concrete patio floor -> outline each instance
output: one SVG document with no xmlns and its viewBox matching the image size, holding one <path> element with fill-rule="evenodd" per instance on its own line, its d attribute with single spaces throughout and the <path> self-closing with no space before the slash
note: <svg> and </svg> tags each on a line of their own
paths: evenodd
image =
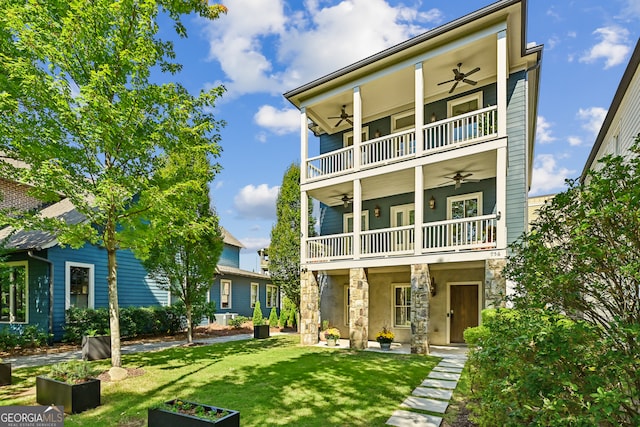
<svg viewBox="0 0 640 427">
<path fill-rule="evenodd" d="M 466 359 L 467 351 L 467 346 L 464 344 L 452 344 L 448 345 L 430 345 L 430 355 L 450 359 Z M 390 350 L 382 350 L 379 343 L 376 341 L 368 341 L 368 347 L 363 351 L 383 352 L 393 354 L 410 354 L 411 352 L 410 344 L 404 343 L 392 343 Z M 348 339 L 339 339 L 336 346 L 330 348 L 325 341 L 321 341 L 315 346 L 337 349 L 343 349 L 350 348 L 350 343 Z"/>
</svg>

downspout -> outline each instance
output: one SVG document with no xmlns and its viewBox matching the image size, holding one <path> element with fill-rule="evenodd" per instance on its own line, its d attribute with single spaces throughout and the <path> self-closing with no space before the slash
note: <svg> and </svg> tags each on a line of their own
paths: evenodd
<svg viewBox="0 0 640 427">
<path fill-rule="evenodd" d="M 49 295 L 48 332 L 49 336 L 48 341 L 52 341 L 53 337 L 53 307 L 54 299 L 53 295 L 54 275 L 54 266 L 53 262 L 45 258 L 34 255 L 32 250 L 28 250 L 27 255 L 31 258 L 49 264 Z"/>
</svg>

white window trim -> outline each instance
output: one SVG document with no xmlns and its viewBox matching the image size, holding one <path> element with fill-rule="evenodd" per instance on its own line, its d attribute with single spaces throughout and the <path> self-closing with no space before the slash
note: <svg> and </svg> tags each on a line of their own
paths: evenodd
<svg viewBox="0 0 640 427">
<path fill-rule="evenodd" d="M 409 319 L 409 325 L 395 325 L 395 311 L 396 307 L 395 300 L 395 294 L 396 288 L 407 288 L 411 289 L 411 283 L 392 283 L 391 288 L 392 294 L 390 299 L 391 301 L 391 320 L 390 324 L 391 324 L 393 328 L 402 329 L 410 329 L 411 319 Z M 411 301 L 409 301 L 409 306 L 411 309 Z"/>
<path fill-rule="evenodd" d="M 251 287 L 251 291 L 250 298 L 252 299 L 250 302 L 250 307 L 254 309 L 256 301 L 259 301 L 259 283 L 253 282 L 252 281 L 250 285 Z M 255 300 L 253 300 L 253 290 L 255 286 Z"/>
<path fill-rule="evenodd" d="M 411 129 L 415 127 L 415 113 L 413 109 L 398 113 L 391 116 L 391 131 L 392 133 L 397 132 L 408 129 Z M 400 119 L 407 117 L 413 115 L 414 117 L 414 121 L 413 125 L 406 126 L 400 128 L 396 127 L 396 122 Z"/>
<path fill-rule="evenodd" d="M 483 216 L 483 207 L 482 192 L 475 192 L 473 193 L 469 193 L 461 195 L 447 197 L 447 219 L 450 220 L 452 219 L 452 211 L 451 206 L 453 202 L 471 199 L 476 198 L 478 199 L 478 216 Z"/>
<path fill-rule="evenodd" d="M 369 230 L 369 211 L 364 209 L 361 213 L 362 220 L 364 223 L 364 228 L 360 231 L 365 231 Z M 348 219 L 353 219 L 353 215 L 352 211 L 351 213 L 347 213 L 343 214 L 343 232 L 345 233 L 349 233 L 347 225 L 348 223 Z M 354 229 L 355 227 L 355 221 L 354 223 Z"/>
<path fill-rule="evenodd" d="M 232 309 L 232 281 L 227 279 L 221 279 L 220 282 L 220 309 L 222 309 L 227 310 Z M 228 305 L 227 307 L 222 307 L 222 299 L 224 287 L 225 282 L 229 284 L 229 288 Z"/>
<path fill-rule="evenodd" d="M 25 299 L 26 303 L 25 318 L 24 322 L 11 321 L 11 317 L 9 321 L 0 321 L 0 323 L 5 324 L 29 324 L 29 272 L 28 261 L 24 261 L 19 261 L 3 262 L 2 265 L 4 267 L 9 267 L 24 266 L 25 270 L 25 279 L 26 283 L 25 290 Z M 16 302 L 10 300 L 10 307 Z"/>
<path fill-rule="evenodd" d="M 65 310 L 67 310 L 71 307 L 70 298 L 70 268 L 72 267 L 89 268 L 89 279 L 88 302 L 88 308 L 95 309 L 95 268 L 94 264 L 90 264 L 70 261 L 65 261 Z"/>
<path fill-rule="evenodd" d="M 404 212 L 407 218 L 410 217 L 409 213 L 412 209 L 414 212 L 414 223 L 415 221 L 415 207 L 413 203 L 408 204 L 391 206 L 390 210 L 391 220 L 391 227 L 398 227 L 397 220 L 397 212 Z"/>
<path fill-rule="evenodd" d="M 353 138 L 354 131 L 349 131 L 351 132 L 345 132 L 343 135 L 343 147 L 347 147 L 349 146 L 348 141 L 350 137 Z M 361 128 L 362 132 L 362 141 L 367 141 L 369 138 L 369 130 L 368 126 L 365 126 Z"/>
<path fill-rule="evenodd" d="M 347 284 L 348 285 L 344 285 L 344 324 L 345 326 L 349 326 L 349 314 L 350 310 L 349 289 L 349 285 Z"/>
<path fill-rule="evenodd" d="M 483 108 L 483 91 L 479 91 L 472 94 L 462 97 L 451 100 L 447 102 L 447 110 L 448 118 L 452 118 L 452 111 L 454 106 L 468 102 L 472 100 L 477 99 L 478 103 L 478 109 Z"/>
<path fill-rule="evenodd" d="M 266 307 L 268 308 L 277 307 L 278 305 L 278 290 L 276 285 L 268 284 L 266 286 L 267 291 L 266 292 Z M 275 295 L 275 304 L 272 304 L 269 298 L 269 291 L 271 288 L 272 295 Z"/>
</svg>

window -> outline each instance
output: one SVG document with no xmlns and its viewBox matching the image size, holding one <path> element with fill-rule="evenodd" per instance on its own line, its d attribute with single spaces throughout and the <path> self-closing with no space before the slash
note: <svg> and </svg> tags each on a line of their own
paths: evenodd
<svg viewBox="0 0 640 427">
<path fill-rule="evenodd" d="M 278 303 L 278 290 L 277 286 L 268 284 L 266 287 L 266 307 L 268 308 L 277 307 Z"/>
<path fill-rule="evenodd" d="M 251 283 L 251 288 L 250 305 L 252 308 L 256 306 L 255 305 L 259 298 L 259 284 L 257 283 Z"/>
<path fill-rule="evenodd" d="M 449 117 L 453 117 L 471 112 L 480 109 L 483 104 L 482 93 L 481 91 L 473 94 L 455 99 L 447 102 L 447 106 Z"/>
<path fill-rule="evenodd" d="M 407 111 L 393 115 L 391 118 L 392 132 L 396 132 L 415 127 L 415 115 L 412 109 L 411 111 Z"/>
<path fill-rule="evenodd" d="M 353 213 L 347 213 L 343 215 L 343 229 L 344 233 L 350 233 L 354 231 L 353 217 Z M 369 214 L 368 210 L 361 211 L 361 231 L 368 230 L 369 218 Z"/>
<path fill-rule="evenodd" d="M 27 323 L 28 295 L 28 264 L 25 260 L 18 262 L 13 262 L 3 263 L 0 269 L 0 322 L 23 323 Z"/>
<path fill-rule="evenodd" d="M 447 198 L 447 217 L 451 220 L 469 218 L 482 215 L 482 193 L 478 192 L 457 196 Z M 477 241 L 479 229 L 478 221 L 470 221 L 468 222 L 459 222 L 452 224 L 451 231 L 452 245 L 460 245 L 469 244 Z"/>
<path fill-rule="evenodd" d="M 393 285 L 394 293 L 394 327 L 411 327 L 411 288 L 410 284 Z"/>
<path fill-rule="evenodd" d="M 94 308 L 94 265 L 74 262 L 65 262 L 65 308 L 75 307 L 80 308 Z"/>
<path fill-rule="evenodd" d="M 343 138 L 343 147 L 353 146 L 353 131 L 348 132 L 344 133 Z M 368 137 L 369 133 L 368 127 L 362 127 L 361 141 L 366 141 L 370 138 Z"/>
<path fill-rule="evenodd" d="M 229 280 L 221 280 L 220 284 L 221 302 L 220 307 L 223 309 L 230 309 L 232 306 L 232 282 Z"/>
<path fill-rule="evenodd" d="M 401 227 L 413 225 L 415 224 L 415 211 L 414 204 L 407 204 L 403 205 L 392 206 L 390 210 L 391 214 L 391 227 Z M 414 228 L 397 231 L 395 232 L 392 244 L 392 250 L 397 251 L 412 250 L 414 246 Z"/>
</svg>

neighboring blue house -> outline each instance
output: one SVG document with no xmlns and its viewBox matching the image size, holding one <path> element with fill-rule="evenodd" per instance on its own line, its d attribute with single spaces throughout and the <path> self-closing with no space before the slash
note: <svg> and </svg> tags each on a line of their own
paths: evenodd
<svg viewBox="0 0 640 427">
<path fill-rule="evenodd" d="M 218 272 L 209 294 L 210 301 L 216 301 L 217 313 L 232 313 L 249 317 L 253 316 L 255 302 L 259 300 L 261 309 L 264 317 L 268 317 L 272 307 L 276 307 L 279 314 L 280 300 L 278 287 L 272 284 L 268 275 L 240 269 L 239 259 L 240 251 L 244 246 L 223 227 L 224 241 L 224 249 L 218 264 Z"/>
<path fill-rule="evenodd" d="M 88 244 L 78 249 L 61 246 L 54 235 L 40 231 L 13 231 L 8 227 L 0 230 L 0 240 L 10 252 L 3 261 L 4 267 L 0 272 L 0 330 L 10 327 L 19 330 L 26 325 L 36 325 L 43 330 L 53 334 L 56 341 L 62 338 L 66 310 L 71 306 L 94 308 L 108 307 L 107 266 L 107 256 L 104 250 Z M 264 314 L 268 316 L 270 307 L 279 303 L 277 288 L 270 286 L 268 276 L 241 270 L 239 266 L 239 252 L 242 244 L 229 233 L 223 229 L 225 246 L 219 263 L 219 274 L 212 278 L 213 284 L 209 295 L 211 300 L 215 300 L 220 311 L 250 316 L 253 312 L 253 302 L 259 298 Z M 129 250 L 122 250 L 117 253 L 118 273 L 118 298 L 120 307 L 164 305 L 170 304 L 169 294 L 150 278 L 139 260 Z M 77 223 L 85 219 L 65 197 L 49 206 L 28 195 L 29 186 L 0 178 L 0 209 L 11 208 L 26 210 L 39 210 L 43 216 L 63 219 L 69 223 Z"/>
</svg>

